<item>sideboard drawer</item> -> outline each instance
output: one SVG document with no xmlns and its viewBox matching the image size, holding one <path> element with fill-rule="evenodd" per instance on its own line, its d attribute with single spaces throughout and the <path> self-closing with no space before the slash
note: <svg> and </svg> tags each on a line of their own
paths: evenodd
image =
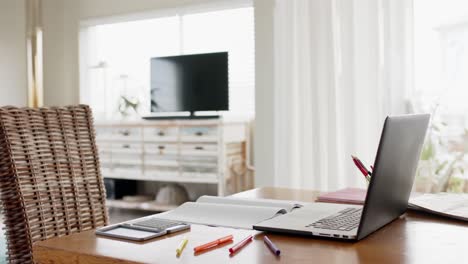
<svg viewBox="0 0 468 264">
<path fill-rule="evenodd" d="M 112 144 L 112 149 L 111 147 L 112 152 L 117 153 L 130 153 L 141 154 L 142 152 L 142 146 L 140 143 L 124 142 L 116 142 Z"/>
<path fill-rule="evenodd" d="M 217 156 L 218 154 L 218 148 L 217 144 L 203 144 L 199 143 L 201 144 L 183 144 L 182 143 L 180 153 L 181 151 L 181 155 L 186 156 Z"/>
<path fill-rule="evenodd" d="M 101 153 L 110 153 L 112 149 L 112 144 L 111 142 L 101 141 L 97 141 L 97 147 L 100 154 L 101 156 Z"/>
<path fill-rule="evenodd" d="M 145 166 L 148 168 L 167 167 L 171 167 L 177 169 L 180 165 L 178 159 L 175 158 L 171 159 L 170 158 L 162 159 L 160 158 L 162 157 L 150 155 L 146 155 L 145 158 Z"/>
<path fill-rule="evenodd" d="M 185 127 L 181 127 L 181 139 L 182 141 L 191 142 L 217 142 L 218 138 L 218 129 L 217 127 L 209 126 L 193 126 L 187 127 L 189 126 Z"/>
<path fill-rule="evenodd" d="M 180 160 L 180 164 L 182 167 L 201 168 L 217 168 L 218 166 L 218 158 L 214 156 L 182 156 Z"/>
<path fill-rule="evenodd" d="M 112 158 L 110 152 L 100 152 L 99 155 L 99 159 L 101 164 L 111 164 L 112 162 Z"/>
<path fill-rule="evenodd" d="M 162 156 L 167 155 L 174 155 L 174 156 L 178 154 L 178 149 L 177 144 L 169 143 L 148 143 L 144 144 L 145 154 L 158 155 Z"/>
<path fill-rule="evenodd" d="M 171 166 L 175 167 L 179 166 L 178 161 L 178 148 L 177 144 L 169 143 L 146 143 L 144 147 L 145 151 L 144 159 L 145 165 L 153 166 L 157 166 L 161 165 L 166 166 Z"/>
<path fill-rule="evenodd" d="M 145 127 L 143 131 L 144 135 L 144 140 L 146 141 L 167 142 L 174 142 L 178 140 L 178 131 L 177 127 L 173 127 L 170 126 L 166 127 Z"/>
<path fill-rule="evenodd" d="M 111 139 L 116 140 L 121 140 L 125 141 L 129 140 L 138 141 L 141 139 L 141 129 L 138 127 L 113 127 L 112 132 Z"/>
<path fill-rule="evenodd" d="M 96 135 L 96 141 L 99 141 L 104 140 L 104 141 L 108 140 L 113 136 L 112 131 L 113 133 L 113 129 L 110 127 L 96 127 L 95 131 Z"/>
<path fill-rule="evenodd" d="M 166 166 L 146 166 L 144 171 L 145 177 L 156 179 L 158 178 L 162 178 L 166 179 L 171 178 L 175 178 L 179 177 L 179 171 L 177 167 L 173 167 L 169 166 L 165 167 Z"/>
<path fill-rule="evenodd" d="M 142 156 L 140 152 L 140 154 L 136 153 L 113 152 L 111 157 L 113 164 L 119 164 L 134 165 L 138 165 L 142 164 Z"/>
<path fill-rule="evenodd" d="M 143 171 L 140 165 L 130 164 L 114 164 L 113 168 L 110 172 L 110 175 L 115 175 L 120 177 L 129 178 L 141 175 Z"/>
</svg>

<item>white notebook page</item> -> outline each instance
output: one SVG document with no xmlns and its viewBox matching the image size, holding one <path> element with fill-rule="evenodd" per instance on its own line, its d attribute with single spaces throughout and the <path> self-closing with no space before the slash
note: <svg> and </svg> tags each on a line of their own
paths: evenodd
<svg viewBox="0 0 468 264">
<path fill-rule="evenodd" d="M 285 209 L 287 212 L 291 212 L 295 208 L 299 208 L 303 206 L 303 204 L 295 201 L 282 200 L 266 199 L 253 199 L 245 198 L 227 197 L 209 196 L 205 195 L 196 200 L 199 203 L 228 204 L 237 205 L 251 206 L 273 207 Z"/>
<path fill-rule="evenodd" d="M 250 206 L 231 204 L 203 203 L 205 202 L 188 202 L 170 211 L 156 215 L 157 218 L 178 221 L 195 224 L 200 224 L 207 225 L 246 229 L 252 229 L 254 224 L 258 223 L 264 220 L 269 219 L 277 215 L 286 213 L 285 209 L 278 207 Z"/>
<path fill-rule="evenodd" d="M 435 194 L 424 194 L 420 196 L 410 199 L 409 204 L 410 207 L 419 210 L 428 211 L 434 213 L 463 220 L 468 220 L 468 194 L 444 193 L 437 193 Z"/>
</svg>

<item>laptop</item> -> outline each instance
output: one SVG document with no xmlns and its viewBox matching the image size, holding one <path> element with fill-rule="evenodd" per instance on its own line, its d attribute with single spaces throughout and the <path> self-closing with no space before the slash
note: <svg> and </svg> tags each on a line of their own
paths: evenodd
<svg viewBox="0 0 468 264">
<path fill-rule="evenodd" d="M 401 216 L 406 210 L 426 132 L 430 118 L 430 114 L 419 114 L 415 115 L 391 116 L 386 118 L 380 140 L 371 180 L 369 184 L 364 205 L 354 205 L 323 203 L 312 203 L 290 213 L 272 218 L 254 225 L 255 230 L 324 237 L 349 240 L 360 240 Z"/>
</svg>

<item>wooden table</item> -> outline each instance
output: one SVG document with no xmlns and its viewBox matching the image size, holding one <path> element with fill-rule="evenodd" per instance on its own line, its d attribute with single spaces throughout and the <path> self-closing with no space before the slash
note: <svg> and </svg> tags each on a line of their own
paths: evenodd
<svg viewBox="0 0 468 264">
<path fill-rule="evenodd" d="M 262 242 L 263 234 L 256 231 L 241 230 L 193 225 L 190 231 L 163 237 L 144 243 L 134 243 L 121 240 L 97 237 L 90 231 L 36 243 L 34 247 L 34 258 L 39 263 L 186 263 L 313 263 L 467 263 L 466 257 L 468 244 L 468 223 L 437 217 L 415 212 L 410 212 L 359 242 L 349 242 L 315 238 L 269 234 L 269 236 L 282 251 L 280 258 L 273 256 Z M 237 197 L 285 199 L 313 202 L 318 192 L 279 188 L 260 188 L 236 194 Z M 229 257 L 228 249 L 232 244 L 211 250 L 199 255 L 193 255 L 193 247 L 232 233 L 236 242 L 250 234 L 255 234 L 254 241 L 233 257 Z M 189 236 L 189 243 L 180 257 L 176 257 L 175 250 L 183 236 Z"/>
</svg>

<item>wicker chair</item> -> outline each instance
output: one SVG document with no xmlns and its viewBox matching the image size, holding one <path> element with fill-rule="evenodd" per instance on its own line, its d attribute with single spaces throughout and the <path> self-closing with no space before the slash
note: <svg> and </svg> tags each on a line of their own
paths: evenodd
<svg viewBox="0 0 468 264">
<path fill-rule="evenodd" d="M 100 171 L 91 111 L 88 106 L 80 105 L 57 108 L 41 108 L 37 109 L 9 107 L 0 108 L 0 194 L 3 210 L 7 241 L 8 259 L 10 263 L 33 263 L 32 246 L 34 242 L 79 232 L 106 225 L 108 220 L 105 204 L 105 191 Z"/>
</svg>

